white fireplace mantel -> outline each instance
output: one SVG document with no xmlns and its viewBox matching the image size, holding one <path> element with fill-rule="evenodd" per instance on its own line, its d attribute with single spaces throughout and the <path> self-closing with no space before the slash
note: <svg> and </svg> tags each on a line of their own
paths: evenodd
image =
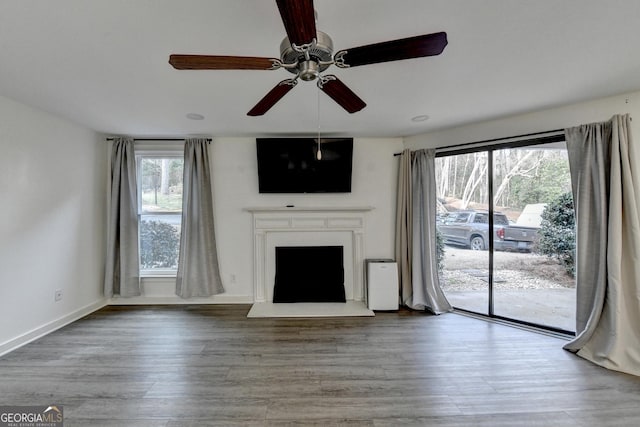
<svg viewBox="0 0 640 427">
<path fill-rule="evenodd" d="M 273 293 L 275 246 L 299 245 L 304 246 L 329 244 L 342 244 L 345 248 L 345 292 L 348 300 L 364 301 L 364 283 L 363 279 L 365 214 L 374 207 L 281 207 L 249 207 L 244 210 L 252 213 L 254 242 L 254 302 L 271 302 Z"/>
<path fill-rule="evenodd" d="M 316 207 L 296 206 L 291 205 L 291 206 L 260 207 L 248 207 L 243 210 L 254 213 L 284 212 L 362 212 L 362 213 L 373 210 L 374 208 L 370 206 L 366 206 L 360 207 L 356 206 L 348 207 L 326 207 L 328 206 Z"/>
</svg>

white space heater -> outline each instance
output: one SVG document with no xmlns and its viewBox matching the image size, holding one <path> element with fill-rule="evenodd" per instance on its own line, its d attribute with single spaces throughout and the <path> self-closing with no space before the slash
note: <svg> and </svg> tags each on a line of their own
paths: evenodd
<svg viewBox="0 0 640 427">
<path fill-rule="evenodd" d="M 369 259 L 365 260 L 366 296 L 367 307 L 371 310 L 387 311 L 394 310 L 398 310 L 399 304 L 398 272 L 397 267 L 397 263 L 390 259 Z"/>
</svg>

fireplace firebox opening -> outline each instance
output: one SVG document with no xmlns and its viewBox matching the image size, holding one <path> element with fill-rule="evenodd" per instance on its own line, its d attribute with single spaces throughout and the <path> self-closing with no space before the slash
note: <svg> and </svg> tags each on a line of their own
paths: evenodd
<svg viewBox="0 0 640 427">
<path fill-rule="evenodd" d="M 344 282 L 343 246 L 286 246 L 275 248 L 276 268 L 273 296 L 273 303 L 318 302 L 346 302 Z"/>
</svg>

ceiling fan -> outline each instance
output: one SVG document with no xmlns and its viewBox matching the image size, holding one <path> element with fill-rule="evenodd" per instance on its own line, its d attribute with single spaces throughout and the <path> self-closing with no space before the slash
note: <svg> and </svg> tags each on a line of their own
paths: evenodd
<svg viewBox="0 0 640 427">
<path fill-rule="evenodd" d="M 280 58 L 207 55 L 192 55 L 174 54 L 170 55 L 169 63 L 177 70 L 274 70 L 282 68 L 296 75 L 295 77 L 281 81 L 258 102 L 246 115 L 253 116 L 262 116 L 292 89 L 298 83 L 298 79 L 305 81 L 317 80 L 317 86 L 349 113 L 358 112 L 366 106 L 365 102 L 333 74 L 320 74 L 333 64 L 342 69 L 370 64 L 414 58 L 439 55 L 447 45 L 447 36 L 445 32 L 441 32 L 372 44 L 343 50 L 333 53 L 333 42 L 327 34 L 316 29 L 313 0 L 276 0 L 277 5 L 287 34 L 280 47 Z"/>
</svg>

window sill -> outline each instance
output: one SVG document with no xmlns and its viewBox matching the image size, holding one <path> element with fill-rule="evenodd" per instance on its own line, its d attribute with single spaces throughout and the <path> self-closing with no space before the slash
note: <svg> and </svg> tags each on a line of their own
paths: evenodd
<svg viewBox="0 0 640 427">
<path fill-rule="evenodd" d="M 141 271 L 140 276 L 141 279 L 152 278 L 162 278 L 175 279 L 177 276 L 176 272 L 168 273 L 153 272 L 143 273 Z"/>
</svg>

